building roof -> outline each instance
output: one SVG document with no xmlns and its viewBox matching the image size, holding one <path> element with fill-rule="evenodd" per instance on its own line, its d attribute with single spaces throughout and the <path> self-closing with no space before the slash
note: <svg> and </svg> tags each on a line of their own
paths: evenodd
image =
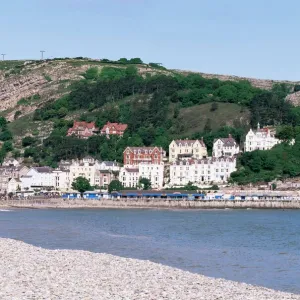
<svg viewBox="0 0 300 300">
<path fill-rule="evenodd" d="M 137 168 L 125 168 L 126 171 L 130 173 L 138 173 L 139 171 L 139 169 Z"/>
<path fill-rule="evenodd" d="M 203 139 L 197 140 L 191 140 L 186 139 L 182 140 L 174 140 L 174 141 L 178 147 L 180 143 L 181 144 L 183 145 L 187 144 L 189 146 L 194 146 L 192 145 L 198 141 L 201 145 L 202 147 L 206 147 L 205 143 L 204 143 Z"/>
<path fill-rule="evenodd" d="M 114 129 L 117 131 L 119 131 L 123 132 L 127 129 L 128 125 L 126 124 L 117 123 L 113 123 L 107 122 L 107 124 L 105 124 L 101 131 L 102 132 L 106 132 L 107 129 L 111 130 Z"/>
<path fill-rule="evenodd" d="M 144 154 L 147 151 L 149 154 L 149 151 L 153 151 L 153 150 L 157 149 L 161 152 L 165 152 L 164 151 L 162 147 L 158 147 L 154 146 L 156 147 L 127 147 L 124 151 L 124 152 L 128 150 L 132 151 L 132 153 L 135 149 L 135 151 L 139 151 L 142 153 L 140 154 Z"/>
<path fill-rule="evenodd" d="M 231 138 L 233 137 L 229 134 L 228 138 L 218 138 L 214 139 L 214 143 L 219 140 L 221 140 L 223 142 L 224 146 L 231 147 L 237 146 L 237 143 L 234 138 Z"/>
<path fill-rule="evenodd" d="M 118 165 L 120 164 L 115 161 L 103 161 L 102 163 L 106 165 L 107 166 L 120 166 Z"/>
<path fill-rule="evenodd" d="M 49 167 L 34 167 L 35 170 L 39 173 L 52 173 L 53 171 L 53 169 Z"/>
<path fill-rule="evenodd" d="M 208 157 L 210 158 L 206 158 L 195 160 L 197 159 L 192 159 L 184 161 L 176 161 L 171 164 L 172 165 L 186 165 L 203 164 L 211 164 L 215 162 L 232 162 L 236 161 L 236 158 L 234 157 Z"/>
<path fill-rule="evenodd" d="M 91 129 L 96 128 L 95 122 L 90 122 L 90 123 L 83 121 L 74 121 L 73 127 L 71 128 L 76 129 L 78 129 L 82 127 L 83 128 Z"/>
</svg>

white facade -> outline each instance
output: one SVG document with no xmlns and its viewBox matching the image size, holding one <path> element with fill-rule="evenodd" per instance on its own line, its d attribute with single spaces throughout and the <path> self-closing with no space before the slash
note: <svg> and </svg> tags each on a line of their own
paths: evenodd
<svg viewBox="0 0 300 300">
<path fill-rule="evenodd" d="M 164 163 L 158 164 L 152 164 L 142 163 L 138 165 L 139 169 L 139 178 L 146 178 L 150 180 L 151 182 L 151 187 L 155 189 L 159 189 L 163 187 L 164 183 Z"/>
<path fill-rule="evenodd" d="M 112 161 L 104 161 L 100 163 L 99 164 L 99 170 L 102 171 L 107 171 L 118 172 L 120 171 L 120 167 L 119 163 Z"/>
<path fill-rule="evenodd" d="M 99 171 L 99 162 L 91 157 L 87 157 L 80 160 L 73 160 L 71 165 L 70 166 L 70 173 L 69 177 L 70 181 L 70 186 L 71 186 L 74 180 L 78 177 L 83 177 L 89 180 L 90 184 L 93 186 L 98 184 L 100 182 L 96 182 L 96 174 L 98 169 Z"/>
<path fill-rule="evenodd" d="M 235 140 L 235 138 L 234 140 L 230 134 L 228 138 L 219 138 L 214 140 L 213 147 L 213 157 L 221 157 L 225 156 L 232 157 L 240 152 L 240 150 L 239 146 Z"/>
<path fill-rule="evenodd" d="M 30 187 L 32 188 L 36 187 L 37 188 L 54 188 L 55 186 L 55 177 L 52 169 L 48 167 L 35 167 L 30 169 L 28 173 L 26 175 L 27 180 L 25 181 L 30 181 L 26 184 L 30 183 Z"/>
<path fill-rule="evenodd" d="M 123 185 L 125 187 L 137 187 L 139 182 L 139 178 L 148 178 L 151 182 L 151 187 L 154 189 L 159 189 L 163 187 L 164 183 L 164 163 L 156 164 L 145 163 L 141 163 L 137 166 L 130 166 L 128 165 L 121 168 L 119 175 L 119 180 Z"/>
<path fill-rule="evenodd" d="M 244 148 L 245 152 L 249 152 L 257 150 L 268 150 L 272 148 L 276 145 L 280 143 L 281 141 L 275 137 L 276 131 L 272 129 L 266 127 L 262 128 L 260 128 L 259 123 L 257 129 L 258 130 L 252 130 L 252 129 L 247 133 L 245 142 L 245 146 Z"/>
<path fill-rule="evenodd" d="M 55 180 L 55 189 L 58 190 L 63 191 L 67 191 L 71 188 L 70 183 L 70 172 L 71 171 L 67 170 L 58 169 L 53 171 Z"/>
<path fill-rule="evenodd" d="M 194 184 L 199 186 L 203 184 L 218 183 L 226 183 L 228 180 L 232 172 L 236 171 L 236 159 L 228 157 L 223 157 L 221 158 L 210 158 L 198 160 L 182 161 L 177 161 L 170 165 L 170 186 L 185 186 L 190 182 Z"/>
<path fill-rule="evenodd" d="M 14 195 L 17 191 L 21 191 L 22 187 L 22 182 L 19 180 L 21 179 L 13 178 L 8 182 L 7 191 L 7 193 L 14 193 Z"/>
<path fill-rule="evenodd" d="M 7 167 L 11 166 L 16 167 L 20 166 L 20 164 L 18 160 L 11 158 L 9 159 L 5 159 L 2 164 L 2 166 L 6 166 Z"/>
<path fill-rule="evenodd" d="M 119 175 L 119 180 L 125 188 L 126 187 L 131 188 L 131 187 L 134 188 L 138 186 L 139 178 L 139 170 L 136 166 L 132 167 L 128 166 L 129 167 L 125 167 L 121 168 Z"/>
</svg>

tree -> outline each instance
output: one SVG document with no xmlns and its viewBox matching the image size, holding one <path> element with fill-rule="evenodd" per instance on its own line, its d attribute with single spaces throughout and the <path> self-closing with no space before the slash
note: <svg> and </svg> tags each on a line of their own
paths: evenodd
<svg viewBox="0 0 300 300">
<path fill-rule="evenodd" d="M 81 197 L 82 197 L 84 192 L 92 189 L 92 188 L 88 179 L 87 179 L 84 177 L 80 176 L 76 178 L 75 179 L 72 183 L 72 188 L 76 190 L 81 193 Z"/>
<path fill-rule="evenodd" d="M 210 111 L 213 112 L 217 110 L 218 108 L 218 103 L 214 102 L 213 102 L 211 106 Z"/>
<path fill-rule="evenodd" d="M 6 126 L 7 124 L 7 120 L 3 117 L 1 115 L 0 120 L 0 127 L 2 128 Z"/>
<path fill-rule="evenodd" d="M 62 118 L 66 116 L 68 112 L 68 109 L 64 107 L 61 107 L 57 112 L 57 116 L 58 118 Z"/>
<path fill-rule="evenodd" d="M 211 120 L 212 119 L 208 118 L 204 127 L 204 132 L 207 132 L 205 133 L 210 132 L 211 132 L 212 129 L 211 124 Z"/>
<path fill-rule="evenodd" d="M 291 126 L 284 126 L 283 128 L 276 133 L 276 138 L 277 138 L 285 142 L 291 141 L 295 136 L 294 135 L 294 128 Z"/>
<path fill-rule="evenodd" d="M 89 80 L 93 80 L 97 78 L 98 76 L 98 68 L 94 67 L 90 68 L 89 68 L 83 76 L 85 77 L 85 79 Z"/>
<path fill-rule="evenodd" d="M 193 183 L 192 182 L 188 182 L 187 186 L 186 184 L 184 188 L 187 190 L 196 190 L 199 188 L 197 186 L 193 185 Z"/>
<path fill-rule="evenodd" d="M 0 133 L 0 140 L 3 141 L 7 141 L 12 139 L 13 138 L 12 133 L 8 130 L 7 129 L 5 130 L 4 131 Z"/>
<path fill-rule="evenodd" d="M 22 146 L 25 147 L 32 145 L 34 145 L 36 143 L 36 139 L 30 136 L 27 136 L 23 138 L 22 141 Z"/>
<path fill-rule="evenodd" d="M 13 145 L 11 141 L 6 141 L 4 142 L 2 147 L 5 152 L 9 152 L 13 150 Z"/>
<path fill-rule="evenodd" d="M 123 64 L 127 64 L 128 62 L 127 58 L 121 58 L 117 61 Z"/>
<path fill-rule="evenodd" d="M 300 90 L 300 85 L 295 85 L 294 90 L 294 92 L 299 92 Z"/>
<path fill-rule="evenodd" d="M 123 189 L 123 187 L 122 183 L 118 180 L 112 180 L 108 187 L 108 192 L 111 193 L 113 191 L 119 191 Z"/>
<path fill-rule="evenodd" d="M 139 58 L 131 58 L 129 61 L 129 63 L 134 64 L 143 64 L 143 61 Z"/>
<path fill-rule="evenodd" d="M 139 179 L 139 186 L 142 187 L 143 190 L 147 190 L 151 189 L 151 181 L 147 178 L 143 178 L 143 177 Z"/>
</svg>

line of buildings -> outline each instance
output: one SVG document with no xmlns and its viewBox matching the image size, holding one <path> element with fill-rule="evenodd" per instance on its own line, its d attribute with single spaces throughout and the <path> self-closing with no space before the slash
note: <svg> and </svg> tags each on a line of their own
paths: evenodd
<svg viewBox="0 0 300 300">
<path fill-rule="evenodd" d="M 212 157 L 208 156 L 207 148 L 203 140 L 173 140 L 169 146 L 169 156 L 167 157 L 166 151 L 160 147 L 127 147 L 123 153 L 123 164 L 106 161 L 101 162 L 89 156 L 82 159 L 76 159 L 68 161 L 61 161 L 56 169 L 48 167 L 30 167 L 24 166 L 14 159 L 7 159 L 0 168 L 0 193 L 32 192 L 41 190 L 68 191 L 72 191 L 72 182 L 79 176 L 87 178 L 93 187 L 106 189 L 112 180 L 119 180 L 125 188 L 137 188 L 141 178 L 149 178 L 153 189 L 182 187 L 191 184 L 201 187 L 226 184 L 232 172 L 236 171 L 236 164 L 237 156 L 240 152 L 240 147 L 234 138 L 230 135 L 226 138 L 218 138 L 213 141 Z M 275 130 L 268 127 L 260 128 L 259 123 L 256 130 L 251 129 L 246 136 L 244 151 L 265 150 L 270 149 L 281 141 L 275 137 Z M 74 122 L 74 126 L 69 131 L 68 135 L 80 134 L 82 138 L 86 138 L 97 129 L 92 122 L 88 127 L 79 122 Z M 122 135 L 126 129 L 126 124 L 107 123 L 101 131 L 109 138 L 110 134 Z"/>
</svg>

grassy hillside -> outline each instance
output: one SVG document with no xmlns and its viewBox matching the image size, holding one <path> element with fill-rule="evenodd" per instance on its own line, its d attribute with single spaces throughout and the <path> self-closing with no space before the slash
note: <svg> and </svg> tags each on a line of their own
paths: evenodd
<svg viewBox="0 0 300 300">
<path fill-rule="evenodd" d="M 179 116 L 179 123 L 182 125 L 181 130 L 182 134 L 189 136 L 195 134 L 195 133 L 204 131 L 205 126 L 210 119 L 211 123 L 211 129 L 214 131 L 219 129 L 224 126 L 237 127 L 241 125 L 249 126 L 249 120 L 250 114 L 248 109 L 241 106 L 237 104 L 231 103 L 218 103 L 218 108 L 214 111 L 212 111 L 212 106 L 211 102 L 206 104 L 198 105 L 186 108 L 181 108 Z"/>
</svg>

